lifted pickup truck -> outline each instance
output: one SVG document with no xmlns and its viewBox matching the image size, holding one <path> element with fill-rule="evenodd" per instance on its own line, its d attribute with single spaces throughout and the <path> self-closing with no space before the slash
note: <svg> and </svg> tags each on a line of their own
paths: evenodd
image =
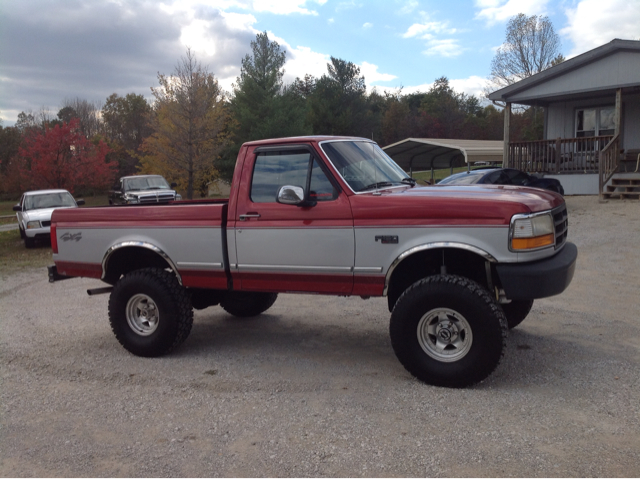
<svg viewBox="0 0 640 479">
<path fill-rule="evenodd" d="M 54 266 L 49 267 L 50 281 L 79 276 L 97 278 L 110 285 L 88 293 L 110 292 L 109 321 L 117 339 L 132 354 L 156 357 L 170 352 L 186 339 L 192 327 L 193 310 L 218 304 L 233 316 L 258 316 L 273 305 L 279 293 L 317 293 L 333 295 L 386 296 L 391 313 L 390 333 L 393 349 L 406 370 L 428 384 L 463 388 L 485 379 L 498 366 L 505 349 L 507 333 L 527 316 L 535 299 L 560 294 L 572 281 L 578 249 L 567 241 L 568 225 L 566 205 L 561 195 L 540 189 L 506 186 L 420 187 L 373 142 L 362 138 L 326 137 L 301 137 L 248 142 L 240 148 L 229 200 L 184 201 L 152 206 L 138 205 L 57 210 L 53 214 L 51 232 Z"/>
</svg>

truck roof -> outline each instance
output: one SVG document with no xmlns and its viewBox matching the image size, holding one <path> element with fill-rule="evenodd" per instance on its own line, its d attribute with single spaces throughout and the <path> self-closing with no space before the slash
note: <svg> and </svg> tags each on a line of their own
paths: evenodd
<svg viewBox="0 0 640 479">
<path fill-rule="evenodd" d="M 318 143 L 322 141 L 335 140 L 349 140 L 372 141 L 363 137 L 343 136 L 317 135 L 309 135 L 311 136 L 288 137 L 271 139 L 257 140 L 244 143 L 244 145 L 248 146 L 265 145 L 285 143 L 313 142 Z"/>
</svg>

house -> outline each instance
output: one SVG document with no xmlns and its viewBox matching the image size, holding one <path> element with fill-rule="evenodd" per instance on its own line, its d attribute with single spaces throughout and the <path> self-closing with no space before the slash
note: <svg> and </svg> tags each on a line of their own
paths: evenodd
<svg viewBox="0 0 640 479">
<path fill-rule="evenodd" d="M 604 198 L 640 198 L 640 41 L 614 39 L 608 43 L 490 94 L 488 99 L 505 103 L 504 151 L 505 163 L 509 166 L 558 178 L 563 184 L 566 194 L 599 194 Z M 544 140 L 531 142 L 509 142 L 509 121 L 512 104 L 542 107 L 544 111 Z"/>
</svg>

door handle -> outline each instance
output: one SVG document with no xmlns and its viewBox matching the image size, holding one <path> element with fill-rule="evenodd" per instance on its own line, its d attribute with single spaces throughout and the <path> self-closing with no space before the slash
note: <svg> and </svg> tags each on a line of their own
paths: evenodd
<svg viewBox="0 0 640 479">
<path fill-rule="evenodd" d="M 259 218 L 261 215 L 258 213 L 247 213 L 245 214 L 239 215 L 239 219 L 242 221 L 245 221 L 251 218 Z"/>
</svg>

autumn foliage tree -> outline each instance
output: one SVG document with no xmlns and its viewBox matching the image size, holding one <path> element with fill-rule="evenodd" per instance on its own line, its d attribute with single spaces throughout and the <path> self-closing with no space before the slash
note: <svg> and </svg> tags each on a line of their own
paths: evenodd
<svg viewBox="0 0 640 479">
<path fill-rule="evenodd" d="M 207 182 L 217 177 L 216 161 L 225 144 L 228 115 L 223 93 L 216 78 L 198 62 L 192 52 L 188 48 L 186 56 L 181 59 L 172 76 L 158 75 L 160 86 L 152 89 L 155 101 L 151 122 L 154 133 L 144 140 L 143 149 L 145 156 L 141 160 L 141 171 L 148 173 L 159 173 L 178 182 L 179 187 L 186 189 L 187 198 L 192 199 L 195 189 L 202 189 Z"/>
<path fill-rule="evenodd" d="M 46 126 L 43 132 L 34 132 L 26 137 L 16 156 L 10 163 L 8 175 L 15 189 L 21 191 L 37 189 L 63 188 L 72 192 L 85 191 L 89 189 L 105 190 L 112 184 L 115 173 L 115 165 L 106 159 L 109 149 L 103 140 L 92 142 L 81 133 L 78 119 L 73 119 L 68 123 L 51 127 Z"/>
</svg>

